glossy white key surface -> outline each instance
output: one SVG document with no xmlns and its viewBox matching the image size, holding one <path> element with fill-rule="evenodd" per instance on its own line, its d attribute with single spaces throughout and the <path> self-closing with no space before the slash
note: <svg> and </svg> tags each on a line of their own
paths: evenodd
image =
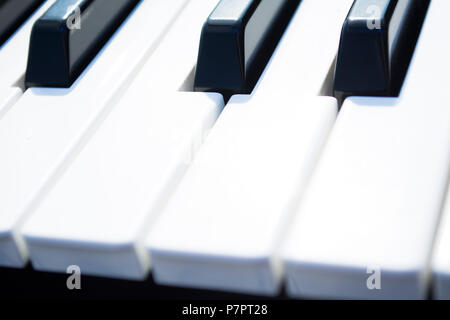
<svg viewBox="0 0 450 320">
<path fill-rule="evenodd" d="M 12 86 L 8 85 L 4 85 L 6 86 L 0 87 L 0 118 L 8 111 L 21 96 L 23 93 L 22 89 L 19 87 Z"/>
<path fill-rule="evenodd" d="M 0 48 L 0 68 L 1 72 L 0 77 L 0 119 L 22 95 L 23 77 L 26 70 L 30 33 L 34 23 L 55 1 L 53 0 L 49 0 L 39 7 L 40 8 L 26 20 L 23 24 Z"/>
<path fill-rule="evenodd" d="M 181 285 L 266 294 L 276 294 L 280 275 L 279 265 L 273 257 L 274 251 L 292 207 L 296 202 L 311 169 L 336 115 L 336 101 L 331 98 L 315 98 L 303 102 L 299 96 L 295 101 L 308 107 L 303 109 L 290 100 L 285 101 L 280 97 L 270 102 L 278 107 L 276 112 L 242 96 L 234 98 L 232 103 L 228 105 L 199 154 L 155 228 L 151 230 L 149 244 L 155 269 L 156 282 Z"/>
<path fill-rule="evenodd" d="M 211 128 L 223 107 L 222 95 L 212 93 L 178 92 L 196 64 L 198 45 L 202 25 L 216 4 L 216 0 L 192 0 L 171 27 L 164 39 L 142 69 L 127 91 L 77 158 L 37 209 L 23 228 L 33 266 L 35 269 L 65 272 L 68 265 L 77 264 L 84 274 L 133 279 L 141 279 L 145 277 L 149 268 L 149 262 L 141 240 L 141 233 L 149 227 L 177 185 L 207 130 Z"/>
<path fill-rule="evenodd" d="M 431 264 L 432 269 L 433 281 L 432 285 L 433 289 L 433 299 L 448 300 L 450 299 L 450 189 L 448 189 L 446 200 L 443 209 L 442 216 L 440 221 L 433 252 L 432 265 Z"/>
<path fill-rule="evenodd" d="M 331 1 L 303 0 L 269 64 L 258 86 L 250 96 L 240 95 L 231 98 L 186 175 L 158 221 L 148 234 L 147 243 L 153 265 L 153 273 L 156 283 L 270 295 L 277 294 L 282 273 L 275 252 L 291 213 L 303 189 L 337 113 L 337 104 L 334 98 L 318 97 L 334 59 L 338 47 L 340 28 L 353 1 Z"/>
<path fill-rule="evenodd" d="M 295 223 L 291 226 L 289 236 L 282 250 L 286 268 L 288 293 L 295 297 L 343 298 L 418 299 L 426 297 L 428 286 L 428 266 L 434 237 L 449 176 L 450 160 L 450 96 L 447 86 L 449 69 L 450 40 L 435 36 L 446 28 L 445 17 L 450 8 L 450 2 L 443 0 L 433 0 L 430 7 L 400 98 L 350 98 L 346 100 L 300 206 Z"/>
<path fill-rule="evenodd" d="M 16 250 L 9 251 L 0 258 L 0 266 L 22 266 L 26 261 L 27 253 L 18 230 L 29 215 L 66 168 L 93 133 L 147 59 L 157 46 L 168 28 L 185 4 L 185 0 L 167 1 L 145 0 L 135 9 L 85 71 L 69 89 L 34 88 L 27 90 L 21 98 L 0 122 L 0 149 L 6 156 L 0 158 L 0 192 L 3 196 L 0 205 L 0 248 L 17 246 Z"/>
</svg>

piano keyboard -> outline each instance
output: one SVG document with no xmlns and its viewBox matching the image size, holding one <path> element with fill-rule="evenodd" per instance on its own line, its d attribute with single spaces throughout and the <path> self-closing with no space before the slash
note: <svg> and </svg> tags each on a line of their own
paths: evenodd
<svg viewBox="0 0 450 320">
<path fill-rule="evenodd" d="M 450 299 L 450 100 L 447 74 L 450 70 L 450 41 L 444 36 L 449 0 L 47 0 L 43 1 L 7 0 L 0 3 L 0 225 L 0 281 L 14 282 L 14 277 L 47 277 L 62 280 L 70 266 L 78 266 L 82 276 L 94 277 L 113 292 L 112 282 L 140 284 L 154 296 L 170 287 L 180 290 L 192 289 L 217 294 L 277 297 L 284 291 L 288 298 L 349 299 Z"/>
</svg>

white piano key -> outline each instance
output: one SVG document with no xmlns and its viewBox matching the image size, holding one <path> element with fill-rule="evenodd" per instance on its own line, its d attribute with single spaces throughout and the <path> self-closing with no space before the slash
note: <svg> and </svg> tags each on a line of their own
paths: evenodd
<svg viewBox="0 0 450 320">
<path fill-rule="evenodd" d="M 0 122 L 0 151 L 7 156 L 0 158 L 0 190 L 2 197 L 0 204 L 0 252 L 5 247 L 16 249 L 1 257 L 0 265 L 20 267 L 27 262 L 27 252 L 18 230 L 51 186 L 55 182 L 82 147 L 90 138 L 110 109 L 157 46 L 168 28 L 185 5 L 185 0 L 168 1 L 146 0 L 141 2 L 70 89 L 35 88 L 27 90 L 21 98 Z"/>
<path fill-rule="evenodd" d="M 141 240 L 141 233 L 150 226 L 177 184 L 206 131 L 212 127 L 223 106 L 222 95 L 211 93 L 177 92 L 195 67 L 199 38 L 202 25 L 218 0 L 192 0 L 177 19 L 154 54 L 146 63 L 123 97 L 114 108 L 91 140 L 27 222 L 22 230 L 28 246 L 33 267 L 39 270 L 65 272 L 67 266 L 74 264 L 79 266 L 84 274 L 132 279 L 143 279 L 147 274 L 149 267 L 148 257 Z"/>
<path fill-rule="evenodd" d="M 34 22 L 56 1 L 52 0 L 47 1 L 32 15 L 24 23 L 0 48 L 0 68 L 1 72 L 0 79 L 0 119 L 8 110 L 20 97 L 22 95 L 23 79 L 26 70 L 29 41 L 32 27 Z"/>
<path fill-rule="evenodd" d="M 437 234 L 434 246 L 432 262 L 433 288 L 433 298 L 441 300 L 450 300 L 450 189 L 449 187 L 445 204 L 444 204 L 442 215 Z"/>
<path fill-rule="evenodd" d="M 269 91 L 272 95 L 276 93 L 281 96 L 289 95 L 293 93 L 304 96 L 325 94 L 332 88 L 327 88 L 328 84 L 325 80 L 329 80 L 329 74 L 337 53 L 342 25 L 353 2 L 348 0 L 343 0 L 338 4 L 331 0 L 320 0 L 315 2 L 309 1 L 301 1 L 295 17 L 286 31 L 275 53 L 266 68 L 252 94 L 256 96 L 267 96 Z"/>
<path fill-rule="evenodd" d="M 21 96 L 23 93 L 22 89 L 20 87 L 16 87 L 8 85 L 4 85 L 6 86 L 0 87 L 0 120 L 4 114 L 8 111 Z"/>
<path fill-rule="evenodd" d="M 299 209 L 296 221 L 292 226 L 283 250 L 287 279 L 288 293 L 294 297 L 345 298 L 368 299 L 420 299 L 426 297 L 429 281 L 429 258 L 450 171 L 450 95 L 446 85 L 450 68 L 450 40 L 437 36 L 445 26 L 445 17 L 450 7 L 450 2 L 443 0 L 433 0 L 431 4 L 400 98 L 349 98 L 344 104 L 326 147 Z"/>
<path fill-rule="evenodd" d="M 162 284 L 270 295 L 278 293 L 282 272 L 279 259 L 275 255 L 277 247 L 293 209 L 314 165 L 337 113 L 337 104 L 335 98 L 318 96 L 332 64 L 338 48 L 340 28 L 353 1 L 303 0 L 259 83 L 251 96 L 240 95 L 232 97 L 167 206 L 147 237 L 147 247 L 151 255 L 155 281 Z"/>
</svg>

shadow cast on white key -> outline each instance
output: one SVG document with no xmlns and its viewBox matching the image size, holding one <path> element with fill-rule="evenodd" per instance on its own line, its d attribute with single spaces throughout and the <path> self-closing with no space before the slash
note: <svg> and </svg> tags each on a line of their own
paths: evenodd
<svg viewBox="0 0 450 320">
<path fill-rule="evenodd" d="M 145 62 L 93 134 L 52 188 L 48 192 L 24 224 L 21 233 L 25 238 L 30 254 L 31 263 L 35 269 L 65 273 L 67 266 L 74 264 L 80 267 L 83 274 L 143 281 L 148 275 L 150 263 L 143 245 L 143 235 L 164 206 L 194 156 L 204 137 L 212 126 L 222 110 L 224 103 L 222 96 L 216 93 L 188 92 L 177 91 L 186 82 L 196 63 L 197 45 L 202 23 L 217 1 L 192 0 L 188 2 L 155 48 L 154 52 Z"/>
<path fill-rule="evenodd" d="M 294 297 L 363 299 L 426 299 L 430 286 L 430 259 L 450 172 L 450 96 L 446 87 L 447 74 L 450 69 L 447 57 L 450 46 L 448 40 L 443 42 L 434 35 L 443 28 L 443 16 L 449 8 L 448 1 L 432 1 L 405 81 L 399 98 L 352 97 L 345 101 L 320 160 L 298 209 L 295 222 L 290 226 L 289 234 L 283 245 L 282 254 L 286 272 L 288 294 Z"/>
<path fill-rule="evenodd" d="M 19 229 L 94 133 L 148 58 L 155 50 L 169 27 L 186 3 L 184 0 L 165 2 L 146 0 L 136 7 L 73 86 L 68 89 L 39 89 L 33 88 L 26 91 L 9 111 L 5 113 L 0 122 L 0 149 L 7 155 L 0 160 L 0 173 L 2 177 L 0 188 L 3 195 L 0 205 L 0 231 L 2 242 L 9 245 L 16 242 L 16 252 L 1 258 L 0 266 L 21 267 L 27 262 L 28 254 Z M 162 17 L 159 12 L 165 13 Z"/>
<path fill-rule="evenodd" d="M 0 79 L 0 120 L 20 98 L 23 94 L 24 88 L 23 78 L 26 70 L 28 49 L 29 45 L 29 39 L 32 27 L 34 23 L 56 0 L 50 0 L 43 3 L 10 37 L 0 48 L 0 69 L 2 72 Z"/>
<path fill-rule="evenodd" d="M 279 292 L 283 277 L 283 272 L 278 254 L 278 247 L 291 220 L 294 210 L 303 191 L 337 115 L 337 102 L 335 98 L 318 96 L 325 86 L 334 62 L 339 42 L 340 28 L 353 1 L 336 2 L 332 1 L 303 0 L 300 5 L 257 85 L 250 96 L 238 95 L 232 96 L 189 169 L 161 215 L 147 235 L 146 247 L 150 253 L 155 281 L 163 285 L 180 286 L 274 296 Z"/>
</svg>

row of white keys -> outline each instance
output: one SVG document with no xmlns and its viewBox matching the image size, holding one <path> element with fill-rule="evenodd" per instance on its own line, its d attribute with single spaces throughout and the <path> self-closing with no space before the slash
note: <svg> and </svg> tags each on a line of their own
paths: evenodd
<svg viewBox="0 0 450 320">
<path fill-rule="evenodd" d="M 445 0 L 432 0 L 401 94 L 399 98 L 348 98 L 344 104 L 326 147 L 299 209 L 298 215 L 283 249 L 284 260 L 286 265 L 288 293 L 293 296 L 329 298 L 347 298 L 420 299 L 426 296 L 428 285 L 429 258 L 449 175 L 450 163 L 450 96 L 447 86 L 450 69 L 450 39 L 440 36 L 446 27 L 445 17 L 450 8 L 450 3 Z"/>
<path fill-rule="evenodd" d="M 443 211 L 436 238 L 433 253 L 432 263 L 433 281 L 432 285 L 433 287 L 433 299 L 450 300 L 450 188 L 448 188 L 446 202 L 443 208 Z"/>
<path fill-rule="evenodd" d="M 0 79 L 0 119 L 22 95 L 23 77 L 26 71 L 29 42 L 32 27 L 34 23 L 56 0 L 47 1 L 28 19 L 24 23 L 0 48 L 0 68 L 1 72 Z"/>
<path fill-rule="evenodd" d="M 258 85 L 251 96 L 240 95 L 232 97 L 164 211 L 148 235 L 147 244 L 153 265 L 153 274 L 157 283 L 270 295 L 278 293 L 281 273 L 279 261 L 276 256 L 276 249 L 292 210 L 302 190 L 336 116 L 337 106 L 334 98 L 317 96 L 323 85 L 336 55 L 341 26 L 353 1 L 315 0 L 303 0 L 279 44 Z"/>
<path fill-rule="evenodd" d="M 174 24 L 155 53 L 146 63 L 127 91 L 105 120 L 94 136 L 24 226 L 23 231 L 30 253 L 30 258 L 35 269 L 59 272 L 65 272 L 69 265 L 78 265 L 84 274 L 131 279 L 142 279 L 148 274 L 149 262 L 140 235 L 151 223 L 181 177 L 196 146 L 206 131 L 213 125 L 223 106 L 223 97 L 218 94 L 183 92 L 177 91 L 191 75 L 196 62 L 198 46 L 202 25 L 219 0 L 191 0 Z"/>
<path fill-rule="evenodd" d="M 22 238 L 18 230 L 33 209 L 64 170 L 79 150 L 94 132 L 104 117 L 160 42 L 169 27 L 185 5 L 185 0 L 166 1 L 146 0 L 139 4 L 85 71 L 69 89 L 36 88 L 28 89 L 20 99 L 0 121 L 0 150 L 4 156 L 0 160 L 0 192 L 2 196 L 0 203 L 0 265 L 22 267 L 27 262 L 27 251 Z"/>
</svg>

